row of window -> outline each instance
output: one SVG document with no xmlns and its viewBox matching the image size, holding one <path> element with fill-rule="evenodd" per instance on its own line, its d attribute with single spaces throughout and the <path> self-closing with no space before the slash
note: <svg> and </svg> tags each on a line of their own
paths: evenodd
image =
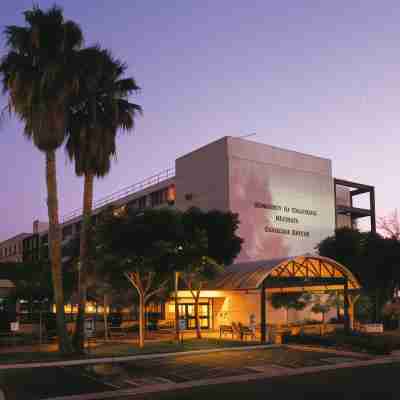
<svg viewBox="0 0 400 400">
<path fill-rule="evenodd" d="M 127 207 L 135 209 L 143 209 L 147 207 L 155 207 L 166 203 L 173 204 L 176 197 L 175 185 L 170 186 L 153 192 L 148 195 L 142 196 L 133 200 L 127 204 L 115 209 L 114 213 L 117 215 L 124 213 Z M 34 235 L 24 240 L 23 248 L 24 255 L 32 252 L 32 250 L 39 250 L 39 239 L 38 235 Z M 79 221 L 74 224 L 67 225 L 62 228 L 62 240 L 65 240 L 81 231 L 81 221 Z M 49 237 L 47 233 L 40 238 L 40 245 L 45 247 L 48 243 Z M 5 250 L 4 256 L 0 247 L 0 258 L 11 254 L 7 248 L 3 249 Z M 98 217 L 98 216 L 95 214 L 92 218 L 95 225 Z M 22 254 L 22 246 L 20 243 L 20 251 Z M 17 250 L 15 249 L 15 255 Z"/>
<path fill-rule="evenodd" d="M 174 203 L 176 198 L 176 194 L 175 185 L 172 185 L 167 188 L 164 188 L 153 192 L 148 196 L 143 196 L 130 202 L 128 205 L 133 208 L 140 209 L 146 208 L 147 206 L 154 207 L 167 203 Z"/>
<path fill-rule="evenodd" d="M 0 258 L 6 257 L 22 253 L 22 244 L 20 241 L 19 243 L 0 248 Z"/>
</svg>

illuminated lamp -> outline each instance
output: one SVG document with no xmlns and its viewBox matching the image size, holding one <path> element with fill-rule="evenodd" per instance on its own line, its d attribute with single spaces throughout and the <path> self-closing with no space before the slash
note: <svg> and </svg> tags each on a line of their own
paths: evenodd
<svg viewBox="0 0 400 400">
<path fill-rule="evenodd" d="M 167 199 L 168 203 L 173 204 L 175 202 L 176 198 L 176 189 L 175 185 L 171 185 L 168 187 L 167 194 Z"/>
</svg>

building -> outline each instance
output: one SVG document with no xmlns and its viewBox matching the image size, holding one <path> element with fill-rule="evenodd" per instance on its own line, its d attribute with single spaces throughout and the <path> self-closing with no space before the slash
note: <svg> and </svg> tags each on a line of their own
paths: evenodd
<svg viewBox="0 0 400 400">
<path fill-rule="evenodd" d="M 11 262 L 19 262 L 23 261 L 23 240 L 31 234 L 26 233 L 22 233 L 15 236 L 0 243 L 0 263 Z"/>
<path fill-rule="evenodd" d="M 149 207 L 174 207 L 180 210 L 196 207 L 206 210 L 216 209 L 224 211 L 230 210 L 239 214 L 240 223 L 239 234 L 244 240 L 243 248 L 236 261 L 241 264 L 261 260 L 290 260 L 294 257 L 315 252 L 315 247 L 321 240 L 334 233 L 335 228 L 344 226 L 355 227 L 361 218 L 369 218 L 371 231 L 375 231 L 375 201 L 374 187 L 333 177 L 331 160 L 234 137 L 224 137 L 185 155 L 176 160 L 174 169 L 170 169 L 114 193 L 94 203 L 94 218 L 107 208 L 113 206 L 116 213 L 128 208 L 141 209 Z M 23 238 L 23 258 L 33 260 L 46 255 L 49 237 L 46 229 L 36 229 L 32 235 Z M 62 218 L 62 239 L 64 244 L 80 233 L 82 209 L 78 209 Z M 204 326 L 210 326 L 214 324 L 209 306 L 204 306 Z M 357 201 L 358 195 L 369 195 L 369 207 L 359 207 Z M 183 305 L 187 318 L 191 318 L 192 303 L 189 297 Z"/>
<path fill-rule="evenodd" d="M 317 243 L 334 232 L 335 227 L 356 226 L 359 218 L 369 218 L 371 230 L 375 231 L 375 211 L 374 186 L 333 178 L 331 160 L 234 137 L 224 137 L 175 160 L 176 166 L 94 202 L 94 218 L 109 206 L 113 206 L 117 212 L 125 208 L 172 207 L 182 210 L 195 206 L 205 210 L 216 209 L 237 212 L 241 221 L 239 234 L 245 239 L 243 250 L 236 261 L 244 261 L 288 257 L 313 252 Z M 24 237 L 23 250 L 24 256 L 33 259 L 39 257 L 39 248 L 48 244 L 48 232 L 42 222 L 30 237 Z M 63 243 L 80 233 L 82 209 L 77 209 L 61 218 Z M 370 204 L 368 208 L 355 207 L 357 196 L 369 193 Z"/>
<path fill-rule="evenodd" d="M 307 254 L 301 256 L 236 263 L 226 268 L 225 272 L 213 281 L 200 293 L 199 308 L 200 324 L 202 328 L 215 330 L 233 323 L 247 325 L 264 326 L 309 320 L 320 320 L 322 316 L 312 311 L 313 301 L 303 310 L 294 310 L 276 309 L 272 306 L 271 297 L 274 293 L 304 292 L 321 294 L 328 291 L 342 291 L 347 300 L 348 306 L 344 311 L 352 324 L 356 297 L 353 296 L 354 291 L 360 288 L 358 280 L 346 267 L 331 259 L 313 254 Z M 189 290 L 179 290 L 178 295 L 178 305 L 180 318 L 184 319 L 188 330 L 195 327 L 194 300 Z M 166 306 L 166 318 L 173 320 L 175 316 L 175 302 L 173 298 Z M 331 309 L 326 316 L 326 320 L 336 316 L 336 309 Z"/>
</svg>

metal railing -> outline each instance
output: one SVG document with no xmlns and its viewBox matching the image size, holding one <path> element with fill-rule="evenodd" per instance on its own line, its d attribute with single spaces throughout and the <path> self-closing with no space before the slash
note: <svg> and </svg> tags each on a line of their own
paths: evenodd
<svg viewBox="0 0 400 400">
<path fill-rule="evenodd" d="M 105 206 L 130 195 L 160 183 L 175 176 L 175 168 L 170 168 L 136 183 L 114 192 L 107 196 L 99 199 L 94 202 L 93 206 L 93 210 L 95 210 Z M 61 222 L 64 223 L 74 218 L 79 217 L 82 213 L 82 208 L 74 210 L 71 212 L 62 216 L 61 218 Z"/>
</svg>

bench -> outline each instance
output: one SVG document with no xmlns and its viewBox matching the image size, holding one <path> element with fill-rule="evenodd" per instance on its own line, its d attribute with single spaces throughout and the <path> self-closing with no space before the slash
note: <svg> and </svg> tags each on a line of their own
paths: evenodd
<svg viewBox="0 0 400 400">
<path fill-rule="evenodd" d="M 120 326 L 111 326 L 107 329 L 109 329 L 110 336 L 116 335 L 123 336 L 127 336 L 128 332 L 138 323 L 135 321 L 123 321 Z"/>
<path fill-rule="evenodd" d="M 231 325 L 220 325 L 220 338 L 225 334 L 229 334 L 232 336 L 232 340 L 234 337 L 234 331 Z"/>
<path fill-rule="evenodd" d="M 255 340 L 255 331 L 250 328 L 247 326 L 243 325 L 240 323 L 239 322 L 238 326 L 240 330 L 240 336 L 241 340 L 245 340 L 246 338 L 247 337 L 251 337 L 249 338 Z"/>
</svg>

